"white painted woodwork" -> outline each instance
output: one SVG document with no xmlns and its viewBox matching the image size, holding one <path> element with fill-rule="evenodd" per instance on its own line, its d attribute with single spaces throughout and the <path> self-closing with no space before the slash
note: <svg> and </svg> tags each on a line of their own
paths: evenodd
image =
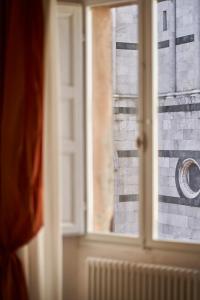
<svg viewBox="0 0 200 300">
<path fill-rule="evenodd" d="M 83 103 L 83 61 L 82 28 L 82 9 L 80 5 L 75 5 L 63 4 L 58 6 L 58 15 L 57 19 L 58 23 L 59 39 L 59 61 L 61 92 L 59 103 L 59 159 L 60 181 L 60 194 L 62 206 L 62 226 L 63 234 L 71 234 L 75 235 L 84 233 L 84 171 L 83 167 L 84 159 L 84 129 L 83 116 L 84 112 Z"/>
<path fill-rule="evenodd" d="M 143 299 L 148 300 L 196 300 L 200 297 L 200 292 L 198 287 L 200 282 L 200 271 L 197 269 L 192 269 L 170 266 L 153 264 L 139 263 L 131 263 L 128 261 L 108 259 L 102 258 L 90 257 L 87 259 L 88 277 L 88 299 L 91 300 L 95 299 L 104 300 L 126 300 L 130 299 L 139 300 Z"/>
</svg>

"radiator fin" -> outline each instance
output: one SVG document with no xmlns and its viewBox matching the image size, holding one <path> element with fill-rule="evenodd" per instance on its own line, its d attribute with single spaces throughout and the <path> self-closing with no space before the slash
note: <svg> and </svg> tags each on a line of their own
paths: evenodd
<svg viewBox="0 0 200 300">
<path fill-rule="evenodd" d="M 143 264 L 136 264 L 123 261 L 112 260 L 97 258 L 88 258 L 88 300 L 200 300 L 200 292 L 199 288 L 200 284 L 200 271 L 191 269 L 178 268 L 166 266 Z"/>
</svg>

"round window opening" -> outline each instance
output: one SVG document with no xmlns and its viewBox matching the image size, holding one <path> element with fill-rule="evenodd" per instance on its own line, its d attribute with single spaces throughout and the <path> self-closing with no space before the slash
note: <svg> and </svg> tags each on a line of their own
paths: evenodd
<svg viewBox="0 0 200 300">
<path fill-rule="evenodd" d="M 189 158 L 184 160 L 179 160 L 178 165 L 177 163 L 178 187 L 179 193 L 183 196 L 189 199 L 193 199 L 199 196 L 200 192 L 200 167 L 197 161 L 193 159 Z"/>
</svg>

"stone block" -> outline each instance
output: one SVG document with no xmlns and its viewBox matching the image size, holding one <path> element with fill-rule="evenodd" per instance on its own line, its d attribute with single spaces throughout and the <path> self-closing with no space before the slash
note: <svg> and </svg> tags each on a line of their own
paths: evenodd
<svg viewBox="0 0 200 300">
<path fill-rule="evenodd" d="M 183 228 L 187 228 L 188 226 L 188 218 L 187 216 L 183 216 L 175 214 L 172 214 L 160 213 L 158 217 L 160 223 L 165 224 L 172 225 L 170 226 L 175 226 Z"/>
<path fill-rule="evenodd" d="M 190 229 L 199 230 L 200 230 L 200 218 L 190 217 L 188 219 L 188 226 Z"/>
</svg>

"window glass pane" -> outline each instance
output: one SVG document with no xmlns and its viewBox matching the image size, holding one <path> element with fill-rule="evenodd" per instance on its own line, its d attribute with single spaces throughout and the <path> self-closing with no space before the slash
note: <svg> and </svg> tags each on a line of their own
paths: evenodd
<svg viewBox="0 0 200 300">
<path fill-rule="evenodd" d="M 200 2 L 196 0 L 185 1 L 179 0 L 174 1 L 168 0 L 163 1 L 158 1 L 158 80 L 159 85 L 158 132 L 158 160 L 159 164 L 158 193 L 158 203 L 155 216 L 156 225 L 155 228 L 155 237 L 158 239 L 198 242 L 200 241 L 200 38 L 200 29 L 199 22 Z M 168 17 L 168 30 L 163 32 L 163 10 Z"/>
<path fill-rule="evenodd" d="M 93 9 L 92 17 L 93 31 L 93 87 L 93 97 L 92 101 L 93 107 L 93 189 L 94 199 L 92 209 L 92 214 L 90 214 L 90 227 L 91 231 L 100 232 L 111 232 L 121 234 L 125 234 L 138 235 L 138 210 L 139 176 L 139 166 L 138 151 L 136 145 L 136 139 L 138 135 L 137 113 L 138 95 L 138 7 L 134 5 L 109 9 L 104 7 Z"/>
<path fill-rule="evenodd" d="M 163 11 L 163 31 L 166 31 L 167 29 L 167 11 Z"/>
</svg>

